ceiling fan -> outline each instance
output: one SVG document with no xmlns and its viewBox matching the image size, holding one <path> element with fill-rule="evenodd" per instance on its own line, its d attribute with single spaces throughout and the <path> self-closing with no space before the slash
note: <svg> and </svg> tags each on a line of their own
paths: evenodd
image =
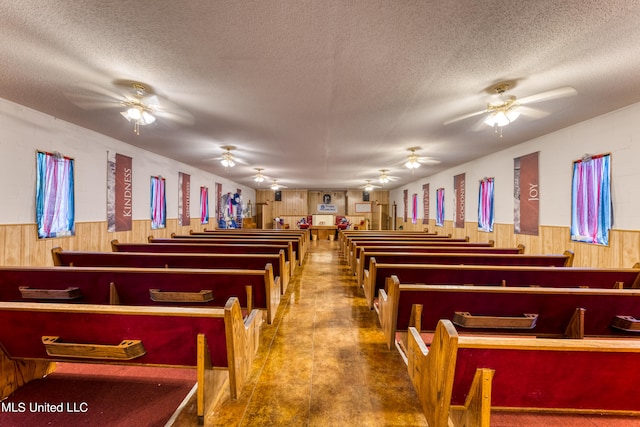
<svg viewBox="0 0 640 427">
<path fill-rule="evenodd" d="M 367 191 L 371 191 L 375 188 L 381 188 L 381 186 L 371 184 L 371 180 L 366 180 L 366 185 L 359 187 Z"/>
<path fill-rule="evenodd" d="M 263 168 L 254 168 L 257 172 L 254 176 L 254 181 L 260 184 L 265 181 L 266 177 L 262 174 Z"/>
<path fill-rule="evenodd" d="M 578 93 L 573 87 L 567 86 L 547 91 L 532 95 L 519 99 L 512 95 L 508 96 L 504 94 L 511 88 L 512 84 L 507 82 L 503 82 L 493 86 L 488 90 L 494 94 L 494 99 L 488 101 L 485 109 L 466 114 L 446 121 L 442 124 L 447 125 L 480 115 L 486 114 L 485 118 L 473 130 L 480 130 L 485 125 L 492 127 L 502 136 L 502 127 L 506 126 L 513 122 L 521 115 L 528 116 L 534 118 L 542 118 L 549 114 L 545 111 L 528 107 L 526 105 L 574 95 Z"/>
<path fill-rule="evenodd" d="M 289 188 L 286 186 L 284 186 L 278 183 L 278 181 L 274 179 L 273 181 L 272 179 L 272 183 L 270 186 L 271 190 L 277 191 L 278 190 L 282 188 Z"/>
<path fill-rule="evenodd" d="M 411 147 L 407 149 L 409 151 L 409 155 L 407 156 L 405 161 L 401 162 L 403 166 L 413 171 L 422 165 L 428 165 L 439 164 L 440 161 L 431 157 L 421 157 L 415 152 L 421 149 L 420 147 Z"/>
<path fill-rule="evenodd" d="M 187 111 L 179 107 L 167 99 L 160 96 L 148 85 L 139 82 L 124 80 L 119 80 L 113 83 L 114 88 L 105 88 L 97 85 L 86 83 L 73 86 L 65 95 L 70 101 L 82 109 L 89 110 L 116 108 L 120 109 L 120 114 L 134 125 L 134 132 L 139 135 L 140 127 L 153 124 L 158 119 L 174 122 L 185 125 L 191 125 L 195 122 L 193 116 Z"/>
<path fill-rule="evenodd" d="M 389 170 L 387 169 L 381 169 L 380 171 L 379 169 L 380 175 L 378 178 L 378 180 L 382 186 L 397 179 L 397 177 L 391 176 L 388 174 Z"/>
</svg>

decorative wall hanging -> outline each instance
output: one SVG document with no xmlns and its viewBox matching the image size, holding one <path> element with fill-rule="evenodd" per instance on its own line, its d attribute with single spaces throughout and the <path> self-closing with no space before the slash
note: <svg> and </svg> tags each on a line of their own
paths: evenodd
<svg viewBox="0 0 640 427">
<path fill-rule="evenodd" d="M 466 198 L 465 191 L 465 173 L 454 176 L 454 227 L 459 228 L 465 228 L 465 202 Z"/>
<path fill-rule="evenodd" d="M 494 178 L 485 178 L 479 181 L 478 212 L 478 229 L 482 231 L 489 232 L 493 231 L 494 219 Z"/>
<path fill-rule="evenodd" d="M 201 224 L 209 224 L 209 205 L 208 188 L 204 186 L 200 186 L 200 220 Z"/>
<path fill-rule="evenodd" d="M 150 204 L 151 210 L 151 229 L 159 229 L 166 228 L 166 203 L 165 184 L 165 180 L 162 176 L 153 177 L 152 175 L 151 180 Z"/>
<path fill-rule="evenodd" d="M 533 235 L 537 236 L 539 227 L 539 212 L 540 190 L 539 184 L 538 151 L 530 154 L 514 159 L 514 233 L 519 234 Z"/>
<path fill-rule="evenodd" d="M 132 231 L 132 199 L 133 195 L 132 166 L 132 158 L 113 152 L 107 152 L 107 232 Z"/>
<path fill-rule="evenodd" d="M 179 172 L 178 187 L 178 226 L 186 226 L 190 225 L 190 175 Z"/>
<path fill-rule="evenodd" d="M 424 224 L 428 224 L 429 222 L 429 184 L 425 184 L 422 186 L 423 194 L 423 219 L 422 223 Z"/>
<path fill-rule="evenodd" d="M 575 241 L 604 245 L 608 245 L 609 239 L 609 232 L 613 223 L 613 216 L 611 196 L 611 172 L 610 168 L 611 154 L 601 154 L 594 156 L 587 155 L 573 163 L 572 198 L 571 239 Z"/>
<path fill-rule="evenodd" d="M 57 153 L 36 151 L 36 219 L 38 238 L 48 238 L 75 235 L 74 179 L 74 160 Z"/>
<path fill-rule="evenodd" d="M 436 226 L 444 226 L 444 215 L 445 211 L 444 202 L 444 188 L 440 188 L 436 190 Z"/>
</svg>

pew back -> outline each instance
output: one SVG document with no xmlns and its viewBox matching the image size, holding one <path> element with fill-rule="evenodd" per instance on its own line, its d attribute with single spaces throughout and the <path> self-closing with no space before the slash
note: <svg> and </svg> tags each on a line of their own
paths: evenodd
<svg viewBox="0 0 640 427">
<path fill-rule="evenodd" d="M 372 281 L 365 272 L 365 280 L 364 293 L 370 308 L 373 308 L 374 300 L 379 290 L 384 288 L 386 278 L 396 274 L 401 283 L 451 285 L 529 286 L 552 287 L 558 287 L 567 288 L 572 287 L 611 288 L 617 287 L 624 288 L 637 288 L 640 284 L 640 269 L 636 268 L 622 269 L 610 269 L 563 267 L 499 266 L 458 265 L 392 264 L 378 264 L 374 258 L 371 263 L 370 273 Z"/>
</svg>

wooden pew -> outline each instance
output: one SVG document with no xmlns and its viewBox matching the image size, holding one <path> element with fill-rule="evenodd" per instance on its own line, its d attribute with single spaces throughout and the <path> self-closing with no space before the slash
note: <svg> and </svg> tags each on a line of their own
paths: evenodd
<svg viewBox="0 0 640 427">
<path fill-rule="evenodd" d="M 267 264 L 266 268 L 262 270 L 138 268 L 106 267 L 0 267 L 0 301 L 49 301 L 98 304 L 117 304 L 137 306 L 153 305 L 160 306 L 197 306 L 220 307 L 231 297 L 237 297 L 242 307 L 246 308 L 250 312 L 254 307 L 263 310 L 269 323 L 274 319 L 280 300 L 280 289 L 274 285 L 271 265 Z"/>
<path fill-rule="evenodd" d="M 205 414 L 212 408 L 224 387 L 229 387 L 231 398 L 236 399 L 247 379 L 259 342 L 260 316 L 254 310 L 244 321 L 237 298 L 230 298 L 222 308 L 135 307 L 56 303 L 52 304 L 9 302 L 0 302 L 0 338 L 2 365 L 2 399 L 8 396 L 15 390 L 31 380 L 41 378 L 55 369 L 54 361 L 188 368 L 197 369 L 197 412 L 199 423 L 203 423 Z"/>
<path fill-rule="evenodd" d="M 170 238 L 155 238 L 149 235 L 148 240 L 149 243 L 186 243 L 237 244 L 291 244 L 293 260 L 296 260 L 298 265 L 302 265 L 305 254 L 305 249 L 300 236 L 278 236 L 274 237 L 268 236 L 244 236 L 224 235 L 220 236 L 198 235 L 174 235 Z"/>
<path fill-rule="evenodd" d="M 355 275 L 355 266 L 359 257 L 361 247 L 368 246 L 394 246 L 417 247 L 439 246 L 442 247 L 474 247 L 483 248 L 494 247 L 494 241 L 484 242 L 466 242 L 454 241 L 450 240 L 401 241 L 388 240 L 382 241 L 378 240 L 374 241 L 353 242 L 350 249 L 348 262 Z"/>
<path fill-rule="evenodd" d="M 462 333 L 526 335 L 549 338 L 617 337 L 630 336 L 640 337 L 640 322 L 636 323 L 626 317 L 634 314 L 640 316 L 640 289 L 586 289 L 474 286 L 432 285 L 401 284 L 396 276 L 391 276 L 387 281 L 386 289 L 381 289 L 376 306 L 380 322 L 389 349 L 396 345 L 406 346 L 406 332 L 411 325 L 421 332 L 433 333 L 440 319 L 450 319 Z M 621 325 L 633 325 L 622 329 Z"/>
<path fill-rule="evenodd" d="M 173 243 L 169 244 L 155 243 L 121 243 L 114 239 L 111 243 L 112 250 L 115 252 L 137 252 L 160 253 L 210 253 L 233 254 L 276 254 L 283 250 L 285 251 L 285 263 L 291 275 L 294 274 L 296 262 L 292 261 L 293 253 L 291 244 L 278 244 L 274 245 L 260 244 L 235 244 L 231 245 L 227 244 L 206 244 L 197 242 L 188 244 L 183 244 Z"/>
<path fill-rule="evenodd" d="M 452 237 L 451 234 L 445 235 L 439 235 L 435 233 L 422 232 L 416 231 L 417 232 L 403 231 L 391 231 L 387 230 L 385 231 L 357 230 L 340 230 L 338 234 L 338 238 L 340 250 L 344 253 L 349 241 L 352 239 L 357 239 L 363 237 L 367 237 L 396 238 L 401 239 L 404 237 L 413 238 L 417 237 L 438 239 L 436 238 L 448 239 Z"/>
<path fill-rule="evenodd" d="M 64 251 L 59 247 L 53 247 L 52 252 L 54 266 L 99 267 L 170 268 L 197 268 L 220 269 L 248 269 L 252 270 L 265 269 L 266 264 L 272 264 L 274 279 L 274 285 L 280 288 L 282 294 L 284 294 L 289 283 L 290 273 L 285 263 L 285 254 L 282 250 L 277 254 L 232 254 L 184 253 L 103 252 Z"/>
<path fill-rule="evenodd" d="M 358 285 L 363 285 L 365 270 L 371 279 L 370 270 L 371 259 L 375 259 L 378 264 L 430 264 L 453 265 L 499 265 L 558 267 L 572 267 L 574 255 L 572 251 L 566 251 L 562 254 L 545 254 L 541 255 L 474 253 L 438 253 L 382 252 L 370 252 L 361 250 L 358 267 L 363 266 L 358 272 Z"/>
<path fill-rule="evenodd" d="M 279 229 L 275 230 L 271 229 L 206 229 L 201 232 L 196 232 L 190 230 L 189 234 L 196 235 L 201 234 L 213 236 L 223 235 L 252 236 L 297 236 L 301 237 L 304 248 L 305 248 L 304 253 L 307 251 L 310 239 L 310 234 L 308 230 L 304 229 Z"/>
<path fill-rule="evenodd" d="M 363 245 L 356 248 L 358 256 L 355 263 L 354 270 L 354 274 L 360 278 L 358 282 L 362 283 L 364 269 L 369 266 L 370 261 L 368 258 L 365 263 L 362 260 L 363 253 L 374 252 L 395 253 L 445 253 L 496 254 L 524 254 L 525 248 L 523 244 L 516 247 L 496 247 L 492 246 L 488 247 L 462 246 L 371 246 Z"/>
<path fill-rule="evenodd" d="M 460 336 L 450 321 L 442 319 L 437 327 L 431 343 L 425 343 L 416 328 L 410 328 L 407 358 L 408 371 L 430 426 L 476 426 L 489 427 L 491 410 L 571 412 L 569 413 L 640 414 L 640 401 L 637 397 L 637 385 L 640 381 L 640 372 L 637 368 L 640 355 L 640 340 L 589 339 L 585 340 L 545 339 L 485 336 Z"/>
<path fill-rule="evenodd" d="M 389 236 L 361 237 L 358 236 L 354 237 L 348 237 L 345 242 L 345 246 L 343 252 L 344 255 L 352 259 L 358 259 L 353 249 L 360 245 L 373 245 L 378 244 L 383 246 L 396 245 L 440 245 L 438 244 L 449 245 L 460 244 L 461 247 L 469 244 L 469 238 L 453 238 L 449 236 L 406 237 L 402 236 Z M 475 246 L 494 246 L 484 243 L 481 245 L 472 245 Z"/>
<path fill-rule="evenodd" d="M 498 266 L 468 265 L 391 264 L 379 264 L 373 258 L 368 275 L 365 271 L 364 288 L 364 293 L 369 307 L 373 309 L 374 299 L 385 285 L 386 278 L 396 275 L 402 283 L 413 283 L 431 285 L 481 285 L 504 286 L 573 287 L 585 287 L 609 289 L 616 288 L 640 288 L 640 268 L 618 269 L 609 269 L 566 267 Z"/>
</svg>

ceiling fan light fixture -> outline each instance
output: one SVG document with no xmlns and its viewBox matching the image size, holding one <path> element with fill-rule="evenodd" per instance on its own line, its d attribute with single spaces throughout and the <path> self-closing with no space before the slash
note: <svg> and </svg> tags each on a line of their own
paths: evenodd
<svg viewBox="0 0 640 427">
<path fill-rule="evenodd" d="M 386 170 L 380 170 L 381 174 L 379 178 L 379 182 L 382 184 L 385 184 L 389 182 L 389 178 L 386 172 L 388 171 Z"/>
<path fill-rule="evenodd" d="M 405 168 L 406 167 L 410 169 L 415 169 L 419 167 L 421 165 L 416 154 L 412 150 L 412 153 L 408 156 L 408 160 L 405 164 Z"/>
<path fill-rule="evenodd" d="M 275 191 L 279 189 L 281 187 L 275 182 L 271 184 L 270 188 Z"/>
<path fill-rule="evenodd" d="M 139 136 L 139 126 L 143 126 L 151 124 L 157 121 L 155 117 L 146 106 L 142 105 L 131 105 L 127 110 L 121 113 L 122 116 L 130 122 L 133 121 L 134 123 L 134 132 Z"/>
<path fill-rule="evenodd" d="M 226 148 L 226 150 L 223 154 L 221 160 L 221 164 L 226 168 L 230 168 L 235 166 L 235 161 L 233 160 L 233 156 L 230 150 L 230 148 Z"/>
<path fill-rule="evenodd" d="M 513 122 L 520 116 L 519 112 L 513 110 L 501 111 L 503 110 L 498 110 L 489 115 L 485 118 L 484 123 L 492 127 L 498 126 L 499 127 L 507 126 L 509 124 Z"/>
</svg>

